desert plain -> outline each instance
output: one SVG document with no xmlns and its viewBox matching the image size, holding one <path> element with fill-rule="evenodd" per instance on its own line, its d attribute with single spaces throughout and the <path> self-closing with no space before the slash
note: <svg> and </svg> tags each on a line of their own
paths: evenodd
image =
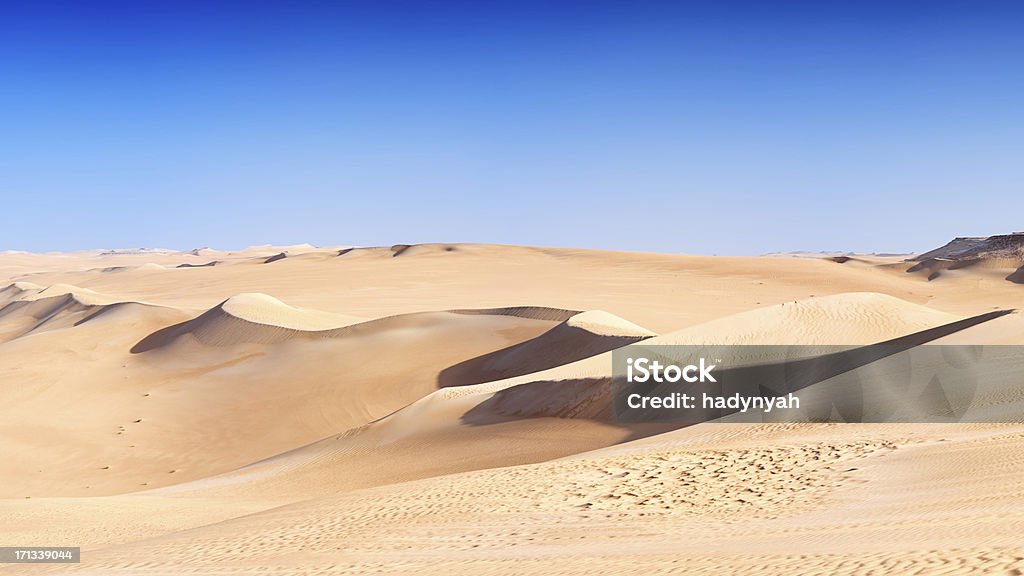
<svg viewBox="0 0 1024 576">
<path fill-rule="evenodd" d="M 957 240 L 920 256 L 804 254 L 726 257 L 473 244 L 423 244 L 363 248 L 298 246 L 189 251 L 125 250 L 0 255 L 0 546 L 81 546 L 81 564 L 0 564 L 0 574 L 184 575 L 467 574 L 1024 574 L 1024 421 L 981 424 L 624 424 L 614 421 L 602 386 L 611 376 L 611 350 L 638 341 L 680 344 L 872 344 L 994 311 L 1024 308 L 1024 235 Z M 1024 344 L 1024 315 L 1015 312 L 943 337 L 939 343 Z"/>
</svg>

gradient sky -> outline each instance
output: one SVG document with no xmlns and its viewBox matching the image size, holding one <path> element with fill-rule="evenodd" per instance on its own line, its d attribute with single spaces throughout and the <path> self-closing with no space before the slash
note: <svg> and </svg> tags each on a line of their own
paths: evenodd
<svg viewBox="0 0 1024 576">
<path fill-rule="evenodd" d="M 930 249 L 956 235 L 985 235 L 1024 229 L 1024 5 L 1019 2 L 490 2 L 96 2 L 5 2 L 0 11 L 0 249 L 59 250 L 118 247 L 235 248 L 253 244 L 388 245 L 396 243 L 468 241 L 715 254 L 745 254 L 797 250 L 909 251 Z"/>
</svg>

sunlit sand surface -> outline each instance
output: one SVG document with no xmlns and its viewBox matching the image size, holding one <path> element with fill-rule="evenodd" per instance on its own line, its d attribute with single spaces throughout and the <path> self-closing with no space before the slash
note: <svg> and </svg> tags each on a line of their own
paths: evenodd
<svg viewBox="0 0 1024 576">
<path fill-rule="evenodd" d="M 0 574 L 544 574 L 807 573 L 811 574 L 1020 573 L 1024 568 L 1024 424 L 772 424 L 626 425 L 612 421 L 607 393 L 613 349 L 638 341 L 669 344 L 870 344 L 933 328 L 986 312 L 1024 307 L 1020 254 L 1001 241 L 961 242 L 911 262 L 901 257 L 854 256 L 717 257 L 467 244 L 400 245 L 374 248 L 256 247 L 240 251 L 127 251 L 0 255 L 0 543 L 23 546 L 82 546 L 81 565 L 0 565 Z M 1013 313 L 945 337 L 945 343 L 1024 344 L 1024 315 Z"/>
</svg>

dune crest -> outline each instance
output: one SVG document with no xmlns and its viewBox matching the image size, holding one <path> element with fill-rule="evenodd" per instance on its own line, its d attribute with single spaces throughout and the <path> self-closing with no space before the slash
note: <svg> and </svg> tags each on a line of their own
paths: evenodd
<svg viewBox="0 0 1024 576">
<path fill-rule="evenodd" d="M 220 310 L 238 319 L 258 324 L 304 331 L 326 330 L 347 325 L 359 320 L 354 317 L 340 315 L 314 310 L 297 308 L 286 304 L 271 296 L 261 293 L 243 293 L 229 298 L 219 305 Z"/>
<path fill-rule="evenodd" d="M 149 303 L 129 300 L 122 300 L 91 290 L 68 284 L 56 284 L 44 287 L 28 282 L 15 282 L 0 292 L 8 297 L 7 301 L 0 309 L 0 342 L 44 331 L 78 326 L 102 316 L 109 320 L 116 313 L 123 316 L 128 310 L 161 308 Z"/>
<path fill-rule="evenodd" d="M 656 341 L 660 344 L 748 344 L 839 345 L 864 344 L 882 341 L 959 320 L 960 316 L 939 311 L 885 294 L 870 292 L 859 292 L 804 299 L 740 313 L 661 336 Z"/>
<path fill-rule="evenodd" d="M 469 315 L 494 315 L 509 316 L 528 319 L 541 320 L 557 322 L 567 321 L 574 316 L 581 313 L 578 311 L 559 308 L 555 308 L 536 306 L 515 306 L 511 307 L 470 309 L 460 309 L 450 310 L 451 313 Z"/>
<path fill-rule="evenodd" d="M 505 308 L 409 313 L 369 320 L 353 316 L 293 307 L 269 295 L 260 293 L 243 293 L 231 297 L 193 319 L 158 330 L 140 341 L 131 349 L 131 353 L 140 353 L 162 348 L 187 339 L 209 346 L 224 347 L 240 344 L 278 344 L 295 338 L 314 339 L 332 339 L 350 336 L 415 329 L 448 324 L 452 316 L 487 316 L 517 318 L 526 321 L 552 322 L 571 317 L 575 312 L 558 309 L 528 306 Z"/>
<path fill-rule="evenodd" d="M 79 302 L 85 305 L 100 305 L 116 303 L 117 299 L 93 290 L 69 284 L 61 283 L 40 287 L 31 283 L 20 282 L 12 285 L 19 291 L 17 299 L 25 301 L 32 301 L 61 296 L 69 295 Z"/>
<path fill-rule="evenodd" d="M 361 322 L 355 317 L 293 307 L 269 295 L 260 293 L 243 293 L 231 297 L 195 318 L 179 324 L 162 329 L 146 337 L 132 348 L 133 353 L 145 352 L 166 346 L 187 335 L 204 344 L 215 346 L 227 346 L 243 343 L 270 344 L 282 342 L 297 336 L 313 334 L 325 335 L 333 330 Z"/>
<path fill-rule="evenodd" d="M 44 289 L 44 287 L 40 285 L 25 281 L 20 281 L 12 283 L 0 290 L 0 294 L 10 298 L 16 297 L 27 292 L 31 292 L 35 293 Z"/>
<path fill-rule="evenodd" d="M 568 326 L 585 330 L 596 335 L 643 338 L 656 336 L 657 334 L 622 318 L 601 310 L 591 310 L 572 316 L 564 322 Z"/>
<path fill-rule="evenodd" d="M 504 379 L 549 369 L 609 351 L 656 335 L 655 333 L 609 313 L 597 310 L 572 315 L 536 338 L 457 364 L 440 373 L 438 382 L 441 387 L 462 386 Z M 555 315 L 540 314 L 549 318 Z"/>
</svg>

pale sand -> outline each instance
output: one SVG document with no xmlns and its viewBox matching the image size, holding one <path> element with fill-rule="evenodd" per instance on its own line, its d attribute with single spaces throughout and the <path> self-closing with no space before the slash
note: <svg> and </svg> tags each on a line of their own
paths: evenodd
<svg viewBox="0 0 1024 576">
<path fill-rule="evenodd" d="M 1024 425 L 746 425 L 711 423 L 674 430 L 656 425 L 620 426 L 611 421 L 606 391 L 611 349 L 642 339 L 675 344 L 862 344 L 895 338 L 994 310 L 1024 307 L 1024 287 L 1006 279 L 1015 263 L 995 260 L 929 277 L 898 258 L 725 258 L 456 244 L 356 249 L 264 246 L 236 252 L 0 254 L 0 544 L 83 546 L 83 564 L 74 566 L 0 566 L 0 573 L 179 574 L 388 574 L 933 573 L 1013 573 L 1024 568 Z M 946 337 L 944 342 L 1024 344 L 1024 315 L 1012 314 Z"/>
</svg>

